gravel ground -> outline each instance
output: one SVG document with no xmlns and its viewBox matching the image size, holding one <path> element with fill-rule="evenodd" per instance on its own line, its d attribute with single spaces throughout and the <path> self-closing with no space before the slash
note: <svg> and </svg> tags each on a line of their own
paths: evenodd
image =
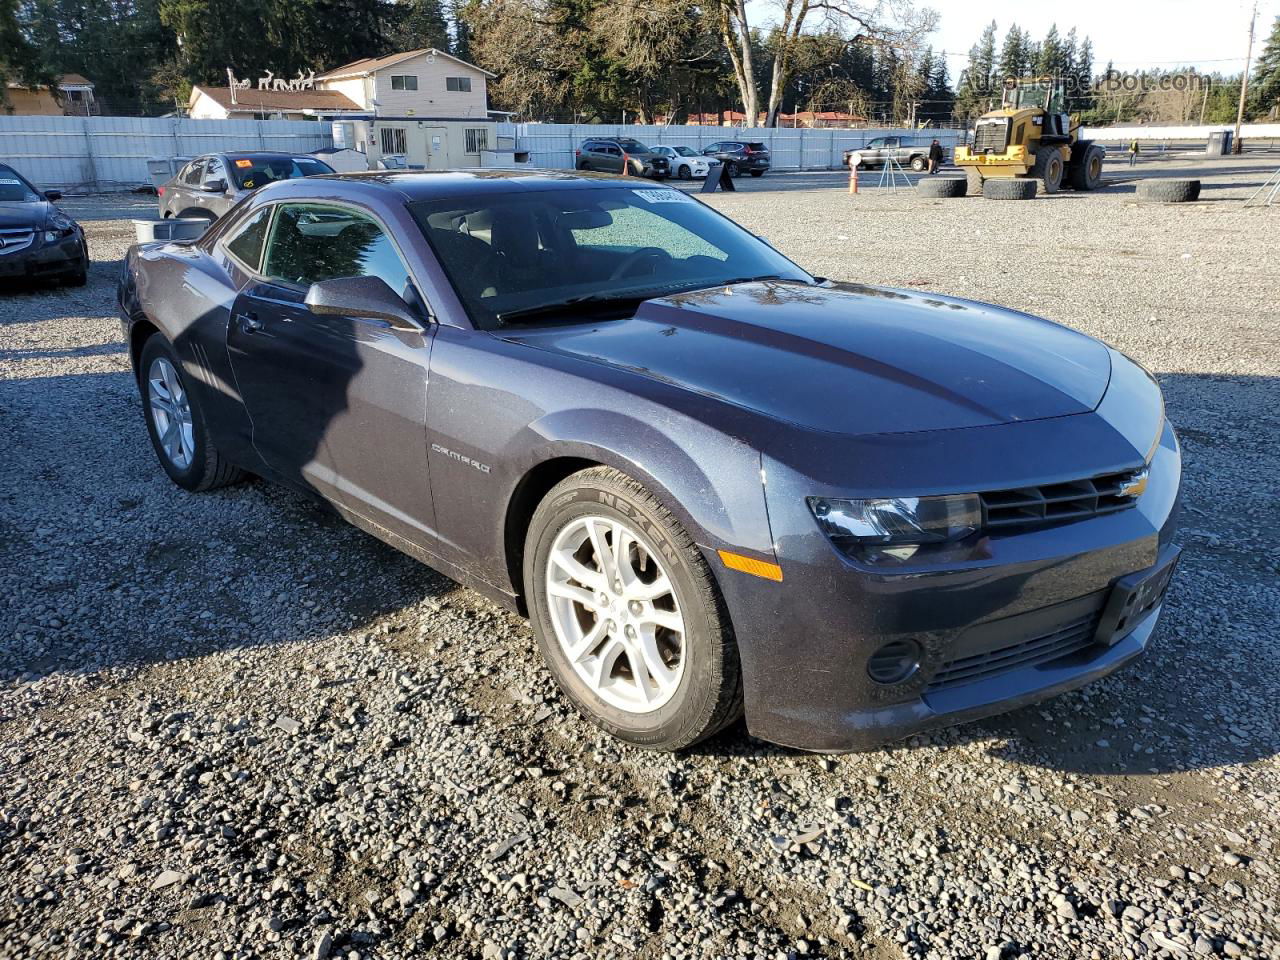
<svg viewBox="0 0 1280 960">
<path fill-rule="evenodd" d="M 1106 339 L 1160 375 L 1186 456 L 1185 558 L 1151 651 L 1138 665 L 1090 688 L 999 719 L 930 734 L 874 753 L 826 758 L 769 747 L 735 729 L 680 757 L 635 752 L 605 738 L 567 709 L 538 662 L 528 625 L 289 493 L 261 482 L 193 497 L 170 484 L 153 460 L 112 307 L 113 283 L 131 234 L 121 200 L 77 201 L 96 260 L 87 289 L 4 293 L 0 312 L 0 956 L 259 957 L 761 957 L 998 958 L 1280 957 L 1280 577 L 1280 266 L 1280 210 L 1241 210 L 1236 201 L 1265 176 L 1227 163 L 1202 204 L 1136 207 L 1131 186 L 1019 203 L 820 190 L 771 191 L 766 180 L 709 201 L 811 268 L 834 277 L 944 291 L 1037 312 Z"/>
</svg>

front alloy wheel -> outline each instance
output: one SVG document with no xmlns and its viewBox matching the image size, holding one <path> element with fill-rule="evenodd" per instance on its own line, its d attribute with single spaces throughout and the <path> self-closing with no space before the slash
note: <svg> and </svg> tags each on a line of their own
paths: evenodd
<svg viewBox="0 0 1280 960">
<path fill-rule="evenodd" d="M 739 660 L 727 612 L 706 560 L 671 512 L 635 481 L 612 468 L 596 467 L 572 475 L 548 492 L 531 519 L 525 543 L 524 570 L 531 618 L 543 658 L 565 694 L 583 715 L 614 736 L 645 747 L 675 751 L 713 734 L 740 716 L 742 697 Z"/>
<path fill-rule="evenodd" d="M 551 622 L 561 649 L 581 681 L 596 695 L 614 707 L 632 713 L 646 713 L 667 704 L 678 688 L 684 669 L 683 647 L 686 627 L 669 573 L 628 524 L 598 515 L 584 515 L 561 528 L 552 546 L 545 574 Z"/>
</svg>

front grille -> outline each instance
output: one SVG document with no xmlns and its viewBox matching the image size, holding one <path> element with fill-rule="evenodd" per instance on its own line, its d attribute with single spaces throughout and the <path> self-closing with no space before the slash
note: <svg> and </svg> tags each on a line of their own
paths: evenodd
<svg viewBox="0 0 1280 960">
<path fill-rule="evenodd" d="M 973 149 L 975 153 L 982 153 L 988 151 L 1002 153 L 1006 150 L 1008 126 L 1007 121 L 1002 120 L 994 123 L 980 123 L 975 127 L 974 144 Z"/>
<path fill-rule="evenodd" d="M 14 253 L 30 246 L 34 239 L 34 231 L 28 228 L 0 228 L 0 255 Z"/>
<path fill-rule="evenodd" d="M 1048 634 L 1018 643 L 944 663 L 931 680 L 925 694 L 983 681 L 1018 668 L 1048 663 L 1081 651 L 1093 644 L 1100 617 L 1096 612 L 1071 622 Z"/>
<path fill-rule="evenodd" d="M 1133 469 L 1075 481 L 981 493 L 984 517 L 984 529 L 990 532 L 1004 532 L 1095 517 L 1120 511 L 1132 507 L 1136 502 L 1136 496 L 1121 493 L 1122 488 L 1140 472 Z"/>
</svg>

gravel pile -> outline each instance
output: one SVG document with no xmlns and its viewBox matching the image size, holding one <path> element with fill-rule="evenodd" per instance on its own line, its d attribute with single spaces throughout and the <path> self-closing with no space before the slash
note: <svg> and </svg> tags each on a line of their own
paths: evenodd
<svg viewBox="0 0 1280 960">
<path fill-rule="evenodd" d="M 538 662 L 528 625 L 288 492 L 258 482 L 195 497 L 171 485 L 153 460 L 113 311 L 113 284 L 132 231 L 125 219 L 86 220 L 95 261 L 87 289 L 4 293 L 0 312 L 0 957 L 357 958 L 729 957 L 1088 958 L 1280 957 L 1280 379 L 1280 215 L 1222 202 L 1244 190 L 1245 174 L 1184 207 L 1137 207 L 1125 189 L 1012 204 L 824 191 L 771 192 L 756 182 L 711 202 L 819 274 L 988 299 L 1042 314 L 1104 338 L 1158 373 L 1185 445 L 1185 557 L 1151 652 L 1136 666 L 1088 689 L 999 719 L 930 734 L 871 754 L 824 758 L 766 746 L 735 729 L 681 757 L 634 752 L 598 734 L 564 705 Z M 74 212 L 119 217 L 120 209 L 83 201 Z"/>
</svg>

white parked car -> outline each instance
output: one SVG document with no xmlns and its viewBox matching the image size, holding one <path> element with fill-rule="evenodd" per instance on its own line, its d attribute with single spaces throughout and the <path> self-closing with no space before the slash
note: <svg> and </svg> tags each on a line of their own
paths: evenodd
<svg viewBox="0 0 1280 960">
<path fill-rule="evenodd" d="M 706 157 L 689 147 L 684 145 L 676 146 L 661 145 L 650 148 L 653 152 L 669 158 L 671 174 L 685 180 L 705 177 L 713 165 L 718 165 L 719 161 L 714 158 Z"/>
</svg>

